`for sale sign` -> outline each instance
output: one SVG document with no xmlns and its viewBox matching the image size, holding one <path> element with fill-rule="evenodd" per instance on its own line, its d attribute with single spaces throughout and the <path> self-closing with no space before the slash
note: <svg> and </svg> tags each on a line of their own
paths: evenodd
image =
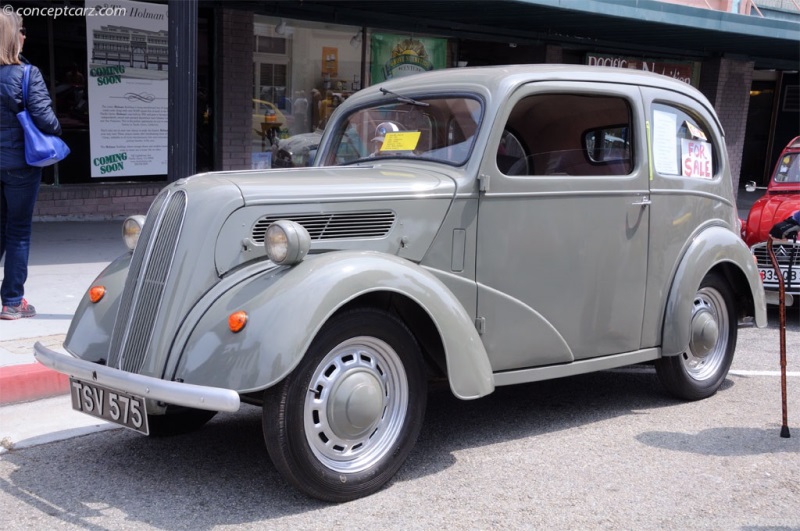
<svg viewBox="0 0 800 531">
<path fill-rule="evenodd" d="M 713 177 L 712 149 L 711 143 L 695 140 L 681 139 L 682 154 L 682 175 L 688 177 L 710 179 Z"/>
</svg>

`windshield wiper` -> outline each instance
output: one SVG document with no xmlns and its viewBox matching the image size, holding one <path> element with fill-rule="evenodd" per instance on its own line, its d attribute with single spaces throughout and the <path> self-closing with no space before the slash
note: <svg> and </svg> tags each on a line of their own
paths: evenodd
<svg viewBox="0 0 800 531">
<path fill-rule="evenodd" d="M 390 95 L 395 97 L 398 101 L 416 106 L 427 107 L 431 104 L 424 102 L 418 101 L 408 97 L 402 96 L 398 94 L 384 88 L 378 89 L 385 95 Z"/>
</svg>

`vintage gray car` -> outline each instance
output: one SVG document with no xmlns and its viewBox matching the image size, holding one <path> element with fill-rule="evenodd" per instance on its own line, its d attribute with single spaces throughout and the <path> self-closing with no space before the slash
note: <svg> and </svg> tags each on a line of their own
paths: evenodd
<svg viewBox="0 0 800 531">
<path fill-rule="evenodd" d="M 358 92 L 336 110 L 322 138 L 313 168 L 218 172 L 177 180 L 158 195 L 146 216 L 126 219 L 123 233 L 131 251 L 113 262 L 95 281 L 76 312 L 62 352 L 35 345 L 38 360 L 70 376 L 74 409 L 156 436 L 198 428 L 219 411 L 236 411 L 242 402 L 263 407 L 263 436 L 272 461 L 287 480 L 310 496 L 339 503 L 373 493 L 389 481 L 410 453 L 423 423 L 428 380 L 444 377 L 457 398 L 478 399 L 503 386 L 651 362 L 667 392 L 690 401 L 713 395 L 725 379 L 734 354 L 738 326 L 766 325 L 764 291 L 752 256 L 740 237 L 723 131 L 710 103 L 693 87 L 657 74 L 556 64 L 445 70 L 388 81 Z"/>
</svg>

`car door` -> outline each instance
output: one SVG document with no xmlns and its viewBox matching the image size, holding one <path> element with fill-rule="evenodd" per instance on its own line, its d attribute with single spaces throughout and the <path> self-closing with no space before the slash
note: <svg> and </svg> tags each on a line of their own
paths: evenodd
<svg viewBox="0 0 800 531">
<path fill-rule="evenodd" d="M 702 103 L 686 95 L 660 88 L 644 87 L 642 92 L 647 119 L 651 125 L 653 177 L 650 181 L 651 195 L 651 219 L 670 230 L 654 231 L 649 242 L 651 262 L 648 274 L 647 303 L 645 308 L 642 344 L 647 347 L 661 344 L 662 325 L 669 316 L 664 304 L 664 294 L 668 293 L 680 262 L 688 244 L 699 232 L 712 225 L 725 226 L 738 234 L 736 223 L 738 216 L 733 199 L 732 182 L 723 131 L 712 110 Z"/>
<path fill-rule="evenodd" d="M 560 81 L 532 83 L 516 91 L 494 125 L 481 169 L 482 191 L 479 202 L 476 271 L 478 287 L 478 320 L 494 372 L 562 363 L 640 349 L 648 261 L 649 201 L 645 135 L 639 88 L 598 83 Z"/>
</svg>

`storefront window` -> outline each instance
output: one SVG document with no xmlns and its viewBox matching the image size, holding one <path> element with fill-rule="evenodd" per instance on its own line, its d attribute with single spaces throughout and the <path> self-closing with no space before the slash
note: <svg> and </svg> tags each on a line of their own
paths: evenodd
<svg viewBox="0 0 800 531">
<path fill-rule="evenodd" d="M 111 173 L 92 176 L 95 159 L 102 156 L 91 149 L 90 122 L 103 112 L 97 98 L 92 99 L 89 94 L 90 84 L 98 85 L 97 76 L 92 76 L 91 68 L 124 64 L 129 70 L 151 71 L 139 76 L 152 78 L 154 72 L 167 69 L 168 49 L 168 38 L 165 32 L 125 32 L 115 17 L 64 16 L 57 18 L 30 15 L 24 18 L 28 36 L 23 51 L 23 56 L 41 71 L 52 98 L 53 106 L 63 131 L 62 137 L 71 150 L 70 155 L 58 164 L 45 168 L 43 172 L 43 183 L 56 185 L 127 181 L 158 182 L 167 180 L 166 174 L 128 174 L 120 177 Z M 213 169 L 213 100 L 209 42 L 213 11 L 201 9 L 198 21 L 197 65 L 198 69 L 196 168 L 199 172 Z M 99 28 L 87 33 L 87 20 Z M 160 126 L 165 129 L 168 123 L 163 119 Z M 139 92 L 153 92 L 143 89 Z"/>
<path fill-rule="evenodd" d="M 361 88 L 362 45 L 360 39 L 355 38 L 361 28 L 354 26 L 333 25 L 256 15 L 254 21 L 254 45 L 253 54 L 254 72 L 252 96 L 252 138 L 251 147 L 253 168 L 287 167 L 310 164 L 318 140 L 332 112 L 350 95 Z"/>
</svg>

